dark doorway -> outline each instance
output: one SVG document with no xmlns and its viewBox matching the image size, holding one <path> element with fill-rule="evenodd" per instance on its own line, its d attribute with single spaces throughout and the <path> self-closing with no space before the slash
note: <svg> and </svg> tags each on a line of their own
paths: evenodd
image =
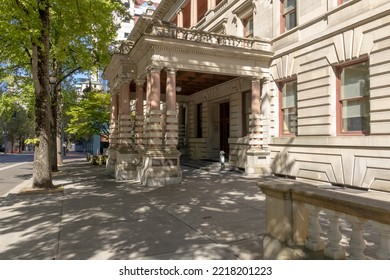
<svg viewBox="0 0 390 280">
<path fill-rule="evenodd" d="M 229 127 L 230 115 L 230 106 L 229 102 L 225 102 L 220 104 L 220 150 L 225 152 L 225 156 L 226 158 L 229 154 L 229 147 L 228 138 L 230 137 L 229 133 L 230 131 Z"/>
</svg>

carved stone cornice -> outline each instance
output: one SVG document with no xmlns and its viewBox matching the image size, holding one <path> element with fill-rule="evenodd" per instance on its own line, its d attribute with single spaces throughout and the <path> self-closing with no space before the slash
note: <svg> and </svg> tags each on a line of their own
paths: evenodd
<svg viewBox="0 0 390 280">
<path fill-rule="evenodd" d="M 232 13 L 237 15 L 237 17 L 241 19 L 246 17 L 253 13 L 254 1 L 256 0 L 251 0 L 253 1 L 244 1 L 244 3 L 243 4 L 238 6 L 237 8 L 232 11 Z"/>
</svg>

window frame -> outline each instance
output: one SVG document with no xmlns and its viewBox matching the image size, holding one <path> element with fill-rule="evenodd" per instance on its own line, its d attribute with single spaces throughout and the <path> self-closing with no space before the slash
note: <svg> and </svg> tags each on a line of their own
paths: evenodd
<svg viewBox="0 0 390 280">
<path fill-rule="evenodd" d="M 369 107 L 368 112 L 369 110 L 368 119 L 370 116 L 370 90 L 366 96 L 360 96 L 341 99 L 341 89 L 342 79 L 341 81 L 342 70 L 349 67 L 360 64 L 366 63 L 369 71 L 369 63 L 368 58 L 362 58 L 364 59 L 354 60 L 354 61 L 335 66 L 336 80 L 336 118 L 337 134 L 340 135 L 357 135 L 355 136 L 361 135 L 361 136 L 370 134 L 370 119 L 368 121 L 368 130 L 363 130 L 343 131 L 343 127 L 342 108 L 343 110 L 342 102 L 346 100 L 349 101 L 362 100 L 367 99 L 368 107 Z M 368 75 L 368 83 L 370 81 Z"/>
<path fill-rule="evenodd" d="M 248 17 L 242 20 L 244 32 L 242 33 L 244 33 L 244 37 L 247 38 L 253 38 L 254 34 L 254 21 L 253 14 Z M 252 32 L 248 34 L 247 32 L 248 30 L 247 25 L 249 21 L 252 21 Z"/>
<path fill-rule="evenodd" d="M 295 108 L 296 113 L 296 117 L 298 117 L 298 89 L 297 85 L 298 85 L 297 81 L 297 77 L 295 75 L 295 77 L 281 81 L 278 82 L 279 94 L 279 135 L 282 136 L 286 136 L 293 137 L 298 135 L 298 123 L 297 123 L 295 132 L 290 131 L 289 127 L 289 131 L 285 131 L 284 128 L 284 110 L 287 109 Z M 283 108 L 283 90 L 286 84 L 292 83 L 296 82 L 295 99 L 295 106 L 286 108 Z"/>
<path fill-rule="evenodd" d="M 283 33 L 293 29 L 293 28 L 297 27 L 298 23 L 297 14 L 297 1 L 295 1 L 295 7 L 286 11 L 285 12 L 284 2 L 289 0 L 280 0 L 280 32 Z M 287 29 L 286 24 L 286 16 L 291 15 L 289 14 L 295 13 L 295 21 L 294 26 Z"/>
</svg>

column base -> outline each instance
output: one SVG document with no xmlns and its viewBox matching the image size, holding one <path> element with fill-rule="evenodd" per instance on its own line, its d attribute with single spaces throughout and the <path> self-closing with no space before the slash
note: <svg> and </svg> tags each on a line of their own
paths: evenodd
<svg viewBox="0 0 390 280">
<path fill-rule="evenodd" d="M 271 175 L 270 161 L 270 153 L 271 152 L 260 149 L 252 148 L 247 151 L 247 155 L 245 167 L 245 176 L 250 177 L 260 177 L 264 176 Z"/>
<path fill-rule="evenodd" d="M 162 186 L 178 184 L 182 183 L 182 171 L 180 167 L 180 157 L 181 153 L 176 150 L 170 150 L 150 149 L 145 151 L 143 155 L 142 164 L 139 170 L 139 177 L 142 185 L 147 186 Z"/>
<path fill-rule="evenodd" d="M 106 163 L 106 171 L 110 176 L 115 177 L 115 173 L 116 157 L 117 151 L 116 147 L 110 145 L 107 151 L 108 157 Z"/>
<path fill-rule="evenodd" d="M 140 164 L 142 157 L 137 151 L 135 151 L 129 147 L 120 147 L 117 151 L 116 156 L 115 169 L 114 174 L 114 178 L 119 181 L 136 180 L 138 179 L 138 168 Z"/>
</svg>

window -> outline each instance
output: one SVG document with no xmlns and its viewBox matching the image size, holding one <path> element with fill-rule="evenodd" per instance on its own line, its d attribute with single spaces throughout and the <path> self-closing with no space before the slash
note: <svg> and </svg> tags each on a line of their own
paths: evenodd
<svg viewBox="0 0 390 280">
<path fill-rule="evenodd" d="M 337 86 L 338 108 L 338 132 L 341 134 L 345 133 L 348 134 L 369 134 L 369 113 L 370 109 L 369 102 L 369 72 L 368 61 L 365 62 L 346 66 L 337 68 Z"/>
<path fill-rule="evenodd" d="M 281 119 L 280 124 L 280 132 L 285 135 L 292 134 L 296 134 L 297 130 L 297 83 L 298 82 L 294 81 L 289 82 L 281 83 L 281 90 L 280 94 L 281 102 L 280 101 L 281 106 L 280 119 Z"/>
<path fill-rule="evenodd" d="M 253 37 L 253 17 L 251 17 L 243 21 L 244 27 L 244 37 L 249 38 Z"/>
<path fill-rule="evenodd" d="M 129 35 L 130 34 L 125 32 L 124 34 L 124 38 L 127 39 Z"/>
<path fill-rule="evenodd" d="M 293 28 L 297 25 L 296 18 L 296 0 L 281 0 L 281 33 L 282 33 L 289 30 Z"/>
<path fill-rule="evenodd" d="M 251 103 L 252 93 L 251 91 L 247 91 L 242 93 L 242 135 L 243 137 L 249 134 L 249 119 L 251 112 Z"/>
<path fill-rule="evenodd" d="M 196 106 L 196 138 L 202 138 L 202 103 L 198 103 Z"/>
</svg>

